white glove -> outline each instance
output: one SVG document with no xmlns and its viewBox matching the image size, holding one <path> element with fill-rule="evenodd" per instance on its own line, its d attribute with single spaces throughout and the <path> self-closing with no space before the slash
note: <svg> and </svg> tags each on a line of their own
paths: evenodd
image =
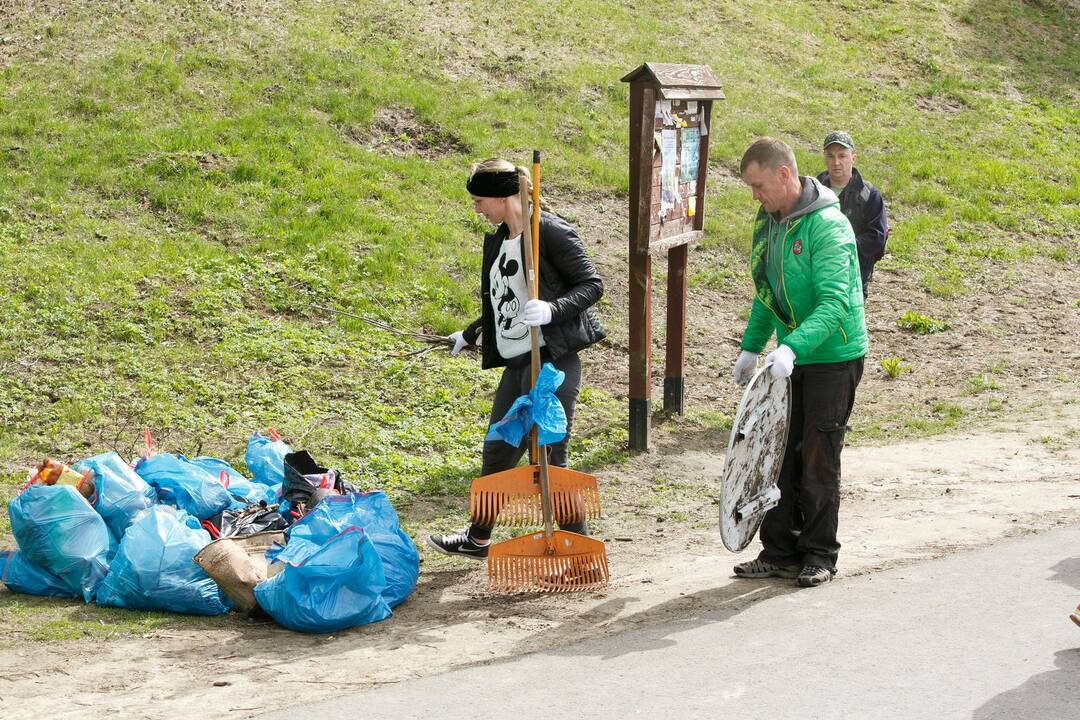
<svg viewBox="0 0 1080 720">
<path fill-rule="evenodd" d="M 456 355 L 469 344 L 464 338 L 463 331 L 459 331 L 448 336 L 448 339 L 453 341 L 454 345 L 450 352 L 451 355 Z"/>
<path fill-rule="evenodd" d="M 773 352 L 766 356 L 765 360 L 766 364 L 772 363 L 770 371 L 773 379 L 781 379 L 789 377 L 792 374 L 795 362 L 795 355 L 793 351 L 789 346 L 781 344 Z"/>
<path fill-rule="evenodd" d="M 524 323 L 529 326 L 542 326 L 550 323 L 552 319 L 552 307 L 549 302 L 538 300 L 530 300 L 525 304 L 524 311 Z"/>
<path fill-rule="evenodd" d="M 744 350 L 740 352 L 734 366 L 733 375 L 734 380 L 737 385 L 746 385 L 751 379 L 756 368 L 758 356 L 758 354 Z"/>
</svg>

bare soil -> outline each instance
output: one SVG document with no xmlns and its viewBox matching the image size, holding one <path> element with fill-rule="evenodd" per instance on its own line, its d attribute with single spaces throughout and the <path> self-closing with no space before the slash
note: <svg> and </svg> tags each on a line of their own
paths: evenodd
<svg viewBox="0 0 1080 720">
<path fill-rule="evenodd" d="M 607 541 L 613 578 L 605 592 L 577 596 L 498 596 L 485 592 L 483 567 L 470 561 L 426 562 L 417 591 L 388 621 L 331 636 L 305 636 L 266 623 L 237 621 L 227 629 L 181 628 L 121 640 L 18 644 L 0 650 L 0 713 L 4 718 L 84 718 L 90 707 L 95 717 L 171 718 L 177 715 L 247 717 L 292 704 L 499 659 L 659 622 L 700 623 L 705 613 L 736 613 L 744 606 L 791 590 L 792 580 L 744 581 L 730 577 L 731 564 L 754 555 L 755 546 L 736 556 L 722 547 L 714 514 L 723 454 L 711 437 L 668 438 L 651 451 L 599 475 L 608 514 L 594 530 Z M 1080 521 L 1080 449 L 1041 440 L 1080 430 L 1080 412 L 1074 404 L 1025 426 L 884 446 L 850 447 L 846 452 L 840 578 L 916 562 Z M 676 511 L 687 518 L 679 523 L 669 519 Z"/>
<path fill-rule="evenodd" d="M 1074 341 L 1080 331 L 1080 280 L 1073 264 L 1036 256 L 1020 263 L 987 259 L 963 279 L 966 290 L 953 297 L 938 297 L 926 291 L 917 272 L 886 257 L 876 268 L 866 308 L 870 345 L 852 419 L 853 434 L 848 442 L 860 442 L 860 438 L 920 434 L 910 420 L 941 420 L 951 413 L 957 427 L 971 427 L 1039 414 L 1043 405 L 1074 401 L 1080 396 L 1080 353 Z M 744 252 L 715 245 L 691 249 L 687 315 L 685 385 L 687 408 L 732 414 L 741 392 L 730 380 L 752 293 Z M 601 311 L 610 339 L 583 354 L 586 383 L 599 386 L 622 400 L 627 397 L 628 359 L 628 214 L 626 198 L 573 196 L 556 192 L 551 197 L 555 210 L 570 216 L 597 264 L 606 287 Z M 666 302 L 666 258 L 653 258 L 651 400 L 655 426 L 662 427 Z M 898 318 L 909 310 L 950 324 L 944 332 L 922 335 L 898 327 Z M 693 283 L 696 272 L 720 268 L 727 274 L 723 283 Z M 911 369 L 893 380 L 882 368 L 882 359 L 898 358 Z M 738 181 L 722 166 L 710 172 L 710 183 Z"/>
</svg>

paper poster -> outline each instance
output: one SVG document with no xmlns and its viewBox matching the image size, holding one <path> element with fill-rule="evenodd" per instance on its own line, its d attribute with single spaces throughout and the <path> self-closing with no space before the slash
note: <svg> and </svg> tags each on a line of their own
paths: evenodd
<svg viewBox="0 0 1080 720">
<path fill-rule="evenodd" d="M 693 114 L 697 113 L 698 107 L 698 101 L 687 101 L 687 111 L 689 114 Z"/>
<path fill-rule="evenodd" d="M 664 125 L 670 125 L 674 124 L 675 120 L 672 113 L 672 102 L 669 100 L 659 100 L 656 104 L 655 117 L 661 119 Z"/>
<path fill-rule="evenodd" d="M 668 213 L 679 201 L 679 196 L 676 171 L 677 131 L 672 129 L 662 129 L 661 148 L 662 159 L 661 174 L 661 203 L 659 215 L 663 219 Z"/>
<path fill-rule="evenodd" d="M 682 133 L 682 141 L 680 163 L 680 182 L 687 183 L 696 181 L 699 164 L 700 132 L 698 128 L 683 128 Z"/>
</svg>

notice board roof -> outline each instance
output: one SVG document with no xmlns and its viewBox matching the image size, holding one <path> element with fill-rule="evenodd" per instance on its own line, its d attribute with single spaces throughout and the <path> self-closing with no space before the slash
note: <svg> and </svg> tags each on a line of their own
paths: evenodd
<svg viewBox="0 0 1080 720">
<path fill-rule="evenodd" d="M 644 80 L 650 81 L 658 87 L 661 98 L 669 100 L 687 99 L 692 100 L 724 99 L 721 83 L 708 66 L 700 65 L 661 63 L 647 63 L 624 76 L 621 80 L 625 82 Z"/>
</svg>

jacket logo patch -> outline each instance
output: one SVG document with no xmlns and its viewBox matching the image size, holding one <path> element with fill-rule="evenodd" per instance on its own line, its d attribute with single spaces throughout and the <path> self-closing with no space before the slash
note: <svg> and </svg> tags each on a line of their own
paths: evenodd
<svg viewBox="0 0 1080 720">
<path fill-rule="evenodd" d="M 800 239 L 796 239 L 793 244 L 792 250 L 794 255 L 800 255 L 802 251 L 802 243 Z"/>
</svg>

